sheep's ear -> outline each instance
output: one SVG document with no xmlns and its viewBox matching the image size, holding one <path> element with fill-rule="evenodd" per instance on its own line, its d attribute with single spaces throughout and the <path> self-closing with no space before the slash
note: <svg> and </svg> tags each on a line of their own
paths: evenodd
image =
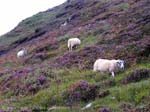
<svg viewBox="0 0 150 112">
<path fill-rule="evenodd" d="M 117 64 L 120 68 L 121 65 L 121 62 L 118 61 Z"/>
</svg>

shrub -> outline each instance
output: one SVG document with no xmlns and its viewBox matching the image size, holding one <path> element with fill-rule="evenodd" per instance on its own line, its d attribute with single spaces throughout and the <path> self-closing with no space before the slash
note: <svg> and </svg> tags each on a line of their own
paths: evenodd
<svg viewBox="0 0 150 112">
<path fill-rule="evenodd" d="M 126 102 L 124 102 L 120 104 L 119 107 L 121 108 L 122 112 L 127 112 L 134 108 L 133 104 Z"/>
<path fill-rule="evenodd" d="M 111 112 L 111 110 L 107 107 L 103 107 L 101 108 L 100 108 L 96 111 L 99 112 Z"/>
<path fill-rule="evenodd" d="M 142 68 L 143 69 L 138 69 L 129 74 L 128 76 L 121 80 L 121 83 L 126 84 L 132 82 L 136 82 L 146 78 L 150 78 L 150 69 Z"/>
<path fill-rule="evenodd" d="M 82 101 L 88 101 L 95 98 L 97 94 L 97 86 L 93 84 L 89 84 L 88 82 L 83 80 L 80 80 L 76 82 L 69 86 L 69 87 L 65 93 L 64 98 L 67 102 L 67 104 L 70 103 Z"/>
<path fill-rule="evenodd" d="M 105 90 L 101 92 L 99 92 L 98 97 L 101 98 L 102 98 L 110 94 L 110 91 L 109 90 Z"/>
</svg>

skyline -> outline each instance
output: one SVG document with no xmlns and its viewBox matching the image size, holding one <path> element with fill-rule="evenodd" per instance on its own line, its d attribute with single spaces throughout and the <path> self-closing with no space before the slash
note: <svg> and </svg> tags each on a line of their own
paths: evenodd
<svg viewBox="0 0 150 112">
<path fill-rule="evenodd" d="M 11 0 L 4 0 L 6 1 L 1 1 L 0 4 L 0 12 L 1 16 L 0 21 L 0 36 L 4 35 L 5 34 L 15 28 L 18 24 L 18 23 L 27 18 L 40 12 L 45 11 L 50 8 L 52 8 L 61 4 L 65 2 L 67 0 L 58 0 L 60 1 L 52 0 L 45 0 L 44 2 L 41 0 L 20 0 L 22 1 L 18 0 L 9 1 Z"/>
</svg>

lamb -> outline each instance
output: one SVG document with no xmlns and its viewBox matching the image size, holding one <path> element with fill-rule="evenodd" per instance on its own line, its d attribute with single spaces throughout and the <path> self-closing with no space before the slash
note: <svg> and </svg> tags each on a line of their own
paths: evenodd
<svg viewBox="0 0 150 112">
<path fill-rule="evenodd" d="M 70 38 L 68 41 L 68 45 L 69 51 L 73 51 L 72 50 L 73 47 L 81 44 L 81 40 L 78 38 Z"/>
<path fill-rule="evenodd" d="M 27 50 L 24 48 L 22 48 L 17 54 L 17 58 L 20 58 L 25 56 L 26 54 L 27 56 Z"/>
<path fill-rule="evenodd" d="M 119 60 L 113 60 L 103 59 L 100 59 L 96 60 L 93 67 L 93 71 L 109 72 L 110 72 L 113 77 L 115 76 L 115 72 L 120 71 L 118 70 L 124 69 L 124 61 L 122 60 L 117 59 Z"/>
</svg>

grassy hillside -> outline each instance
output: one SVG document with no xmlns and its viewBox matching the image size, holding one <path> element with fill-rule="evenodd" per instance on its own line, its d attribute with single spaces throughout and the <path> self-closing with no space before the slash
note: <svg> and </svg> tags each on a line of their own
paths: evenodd
<svg viewBox="0 0 150 112">
<path fill-rule="evenodd" d="M 99 1 L 95 0 L 70 0 L 65 3 L 52 9 L 37 14 L 20 22 L 18 26 L 7 34 L 0 37 L 0 110 L 16 112 L 22 111 L 33 112 L 85 112 L 150 112 L 150 86 L 150 15 L 149 0 L 103 0 Z M 92 71 L 94 61 L 99 58 L 120 59 L 125 60 L 125 70 L 115 74 L 114 79 L 109 73 L 103 74 L 99 72 L 94 72 Z M 67 40 L 72 37 L 77 37 L 81 39 L 82 43 L 79 47 L 71 52 L 68 51 L 67 44 Z M 17 59 L 16 54 L 18 50 L 24 46 L 28 51 L 28 55 L 21 59 Z M 89 103 L 93 103 L 91 107 L 85 110 L 81 109 Z M 64 23 L 68 23 L 65 26 Z"/>
</svg>

